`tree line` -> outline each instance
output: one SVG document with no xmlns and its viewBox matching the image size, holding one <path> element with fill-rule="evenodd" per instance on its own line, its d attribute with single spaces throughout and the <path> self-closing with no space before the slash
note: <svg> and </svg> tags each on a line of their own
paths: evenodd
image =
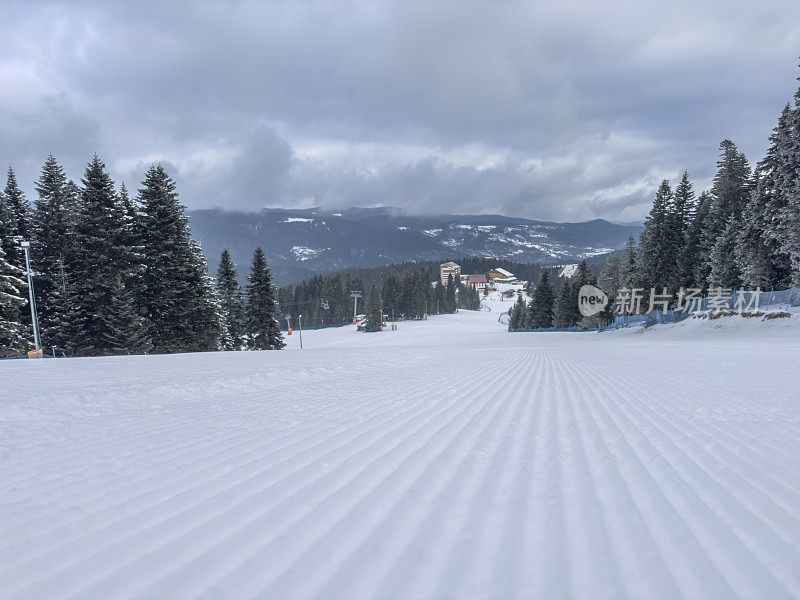
<svg viewBox="0 0 800 600">
<path fill-rule="evenodd" d="M 532 292 L 533 298 L 528 305 L 516 307 L 510 314 L 511 328 L 590 326 L 614 316 L 612 310 L 617 292 L 622 288 L 643 290 L 642 310 L 649 309 L 650 289 L 676 303 L 679 289 L 697 289 L 704 293 L 711 289 L 731 290 L 736 289 L 756 290 L 785 289 L 800 285 L 800 88 L 792 101 L 785 106 L 769 139 L 770 144 L 765 157 L 753 168 L 731 140 L 723 140 L 711 189 L 696 195 L 688 174 L 684 172 L 673 189 L 669 180 L 662 180 L 638 241 L 631 237 L 621 258 L 617 252 L 609 255 L 597 278 L 593 276 L 588 266 L 581 265 L 577 278 L 563 286 L 572 288 L 573 306 L 558 310 L 557 305 L 562 298 L 566 301 L 566 290 L 554 302 L 548 280 L 540 281 Z M 586 283 L 595 283 L 611 298 L 606 311 L 594 319 L 583 319 L 577 309 L 577 288 Z"/>
<path fill-rule="evenodd" d="M 161 165 L 150 166 L 134 198 L 122 183 L 118 190 L 99 157 L 94 155 L 78 185 L 67 178 L 64 168 L 50 154 L 35 185 L 37 195 L 32 207 L 18 184 L 12 167 L 8 169 L 6 186 L 0 194 L 0 354 L 7 356 L 19 354 L 32 347 L 31 322 L 21 240 L 30 240 L 36 306 L 43 347 L 72 355 L 85 356 L 132 353 L 160 353 L 205 351 L 237 347 L 261 349 L 280 348 L 283 344 L 275 319 L 277 311 L 270 271 L 259 248 L 255 253 L 244 296 L 235 288 L 235 315 L 232 319 L 227 284 L 210 278 L 200 244 L 192 240 L 188 220 L 173 181 Z M 237 345 L 229 339 L 235 334 Z"/>
<path fill-rule="evenodd" d="M 279 289 L 278 298 L 282 313 L 290 318 L 292 323 L 297 323 L 300 316 L 304 326 L 312 327 L 348 323 L 352 322 L 355 309 L 367 317 L 367 328 L 377 327 L 383 314 L 396 319 L 422 319 L 426 314 L 455 312 L 458 308 L 479 309 L 480 301 L 477 291 L 463 285 L 459 279 L 442 284 L 439 280 L 439 262 L 434 274 L 427 264 L 422 266 L 411 263 L 358 271 L 317 276 Z M 357 308 L 351 295 L 353 291 L 361 292 Z"/>
</svg>

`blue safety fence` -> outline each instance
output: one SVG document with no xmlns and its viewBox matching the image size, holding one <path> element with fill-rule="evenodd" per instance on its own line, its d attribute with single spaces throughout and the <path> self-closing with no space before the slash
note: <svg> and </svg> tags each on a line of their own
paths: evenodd
<svg viewBox="0 0 800 600">
<path fill-rule="evenodd" d="M 800 307 L 800 290 L 794 287 L 785 290 L 753 291 L 732 290 L 728 295 L 707 294 L 685 303 L 681 310 L 661 310 L 657 309 L 645 314 L 619 315 L 609 322 L 604 322 L 592 328 L 584 329 L 580 327 L 560 328 L 521 329 L 508 329 L 512 332 L 561 332 L 584 331 L 604 331 L 635 327 L 647 327 L 658 324 L 675 323 L 699 314 L 724 312 L 747 313 L 762 313 L 780 311 L 793 312 Z M 506 311 L 497 320 L 502 324 L 508 324 L 508 315 Z"/>
</svg>

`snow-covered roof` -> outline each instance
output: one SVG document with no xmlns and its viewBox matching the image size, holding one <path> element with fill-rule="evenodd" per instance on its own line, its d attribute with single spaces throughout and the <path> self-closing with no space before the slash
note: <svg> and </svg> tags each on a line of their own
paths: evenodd
<svg viewBox="0 0 800 600">
<path fill-rule="evenodd" d="M 508 271 L 498 267 L 497 267 L 493 269 L 494 272 L 499 273 L 507 277 L 511 277 L 514 278 L 515 276 L 514 274 Z"/>
<path fill-rule="evenodd" d="M 456 267 L 461 268 L 459 267 L 461 266 L 456 263 L 451 261 L 451 262 L 442 263 L 439 268 L 452 268 Z"/>
<path fill-rule="evenodd" d="M 569 278 L 573 277 L 576 273 L 579 265 L 575 264 L 569 264 L 561 267 L 558 274 L 559 277 L 564 277 Z"/>
</svg>

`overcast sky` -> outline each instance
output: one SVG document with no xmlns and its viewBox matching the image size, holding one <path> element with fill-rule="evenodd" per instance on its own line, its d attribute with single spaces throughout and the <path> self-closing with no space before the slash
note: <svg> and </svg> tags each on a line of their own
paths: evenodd
<svg viewBox="0 0 800 600">
<path fill-rule="evenodd" d="M 582 221 L 599 217 L 623 223 L 644 217 L 657 183 L 687 170 L 699 189 L 709 184 L 721 139 L 732 138 L 754 163 L 761 158 L 780 110 L 795 92 L 800 38 L 800 1 L 617 2 L 367 1 L 206 2 L 178 0 L 151 2 L 16 2 L 4 2 L 0 24 L 0 164 L 12 164 L 32 200 L 37 172 L 51 150 L 76 180 L 95 151 L 117 179 L 135 190 L 146 166 L 162 161 L 177 181 L 182 200 L 191 208 L 224 207 L 235 208 L 391 205 L 417 212 L 494 213 L 543 219 Z"/>
</svg>

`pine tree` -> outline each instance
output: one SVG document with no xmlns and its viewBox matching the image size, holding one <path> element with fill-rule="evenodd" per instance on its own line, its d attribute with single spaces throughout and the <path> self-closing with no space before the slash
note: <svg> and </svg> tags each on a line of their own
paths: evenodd
<svg viewBox="0 0 800 600">
<path fill-rule="evenodd" d="M 384 280 L 381 293 L 384 309 L 389 316 L 396 315 L 400 312 L 400 304 L 402 296 L 401 283 L 395 275 L 391 274 Z M 436 286 L 438 291 L 440 286 Z"/>
<path fill-rule="evenodd" d="M 710 278 L 712 256 L 719 240 L 724 234 L 732 219 L 737 225 L 741 220 L 742 211 L 747 201 L 751 187 L 751 174 L 749 164 L 744 155 L 738 151 L 734 143 L 729 140 L 723 140 L 720 145 L 721 154 L 711 193 L 711 199 L 703 225 L 701 248 L 701 255 L 705 257 L 706 265 L 700 269 L 700 274 L 706 274 Z"/>
<path fill-rule="evenodd" d="M 9 166 L 7 172 L 7 180 L 5 188 L 0 194 L 0 219 L 3 223 L 3 230 L 6 232 L 2 246 L 6 253 L 6 259 L 16 266 L 22 266 L 24 259 L 23 253 L 19 245 L 20 240 L 30 241 L 30 207 L 23 191 L 19 188 L 13 168 Z"/>
<path fill-rule="evenodd" d="M 139 218 L 139 242 L 143 249 L 142 309 L 153 345 L 153 352 L 159 353 L 197 351 L 209 349 L 208 331 L 198 329 L 198 323 L 208 323 L 208 311 L 214 309 L 205 297 L 213 288 L 208 284 L 202 255 L 191 239 L 185 208 L 179 201 L 174 182 L 161 165 L 154 165 L 148 169 L 139 192 L 138 201 L 141 212 Z"/>
<path fill-rule="evenodd" d="M 695 196 L 692 185 L 689 179 L 688 172 L 684 171 L 681 180 L 676 188 L 673 196 L 674 220 L 674 226 L 678 233 L 682 241 L 681 246 L 682 250 L 689 229 L 694 219 L 696 209 Z"/>
<path fill-rule="evenodd" d="M 20 317 L 21 308 L 29 303 L 22 292 L 27 286 L 22 277 L 23 270 L 7 261 L 2 245 L 0 245 L 0 356 L 15 356 L 24 353 L 29 346 L 30 340 L 25 327 Z"/>
<path fill-rule="evenodd" d="M 277 319 L 279 315 L 270 271 L 261 247 L 257 247 L 253 256 L 247 288 L 247 312 L 248 344 L 251 349 L 260 350 L 269 350 L 280 349 L 285 346 Z"/>
<path fill-rule="evenodd" d="M 679 287 L 690 288 L 705 288 L 709 271 L 707 250 L 704 243 L 704 228 L 710 207 L 711 199 L 707 192 L 701 192 L 696 205 L 695 213 L 687 230 L 685 246 L 679 258 L 679 270 L 680 274 Z"/>
<path fill-rule="evenodd" d="M 72 346 L 79 354 L 94 355 L 118 353 L 123 350 L 129 351 L 127 336 L 135 334 L 137 311 L 132 294 L 124 289 L 131 260 L 128 255 L 125 213 L 103 162 L 95 155 L 87 167 L 82 181 L 83 187 L 81 204 L 75 238 L 74 262 L 71 266 L 72 277 L 71 288 L 74 292 L 69 318 Z"/>
<path fill-rule="evenodd" d="M 675 209 L 673 196 L 668 180 L 663 180 L 656 194 L 652 208 L 645 222 L 645 228 L 641 234 L 638 251 L 639 271 L 642 287 L 647 288 L 653 287 L 675 289 L 679 280 L 678 265 L 678 256 L 681 244 L 679 227 L 683 227 L 682 220 L 679 224 Z"/>
<path fill-rule="evenodd" d="M 800 179 L 800 109 L 798 108 L 800 89 L 795 96 L 795 110 L 787 104 L 770 139 L 771 143 L 763 167 L 756 193 L 763 204 L 763 234 L 770 256 L 770 268 L 775 270 L 776 281 L 770 281 L 770 284 L 781 285 L 800 285 L 800 196 L 797 183 Z M 760 252 L 754 258 L 758 262 Z"/>
<path fill-rule="evenodd" d="M 554 326 L 557 328 L 567 328 L 576 325 L 575 314 L 575 296 L 573 292 L 573 286 L 569 279 L 565 279 L 554 306 Z"/>
<path fill-rule="evenodd" d="M 215 351 L 220 349 L 219 342 L 221 327 L 220 319 L 221 311 L 221 301 L 216 291 L 213 279 L 208 273 L 208 267 L 199 242 L 190 241 L 191 255 L 191 268 L 189 274 L 189 295 L 188 304 L 190 319 L 192 326 L 192 351 Z M 272 301 L 275 308 L 275 317 L 278 318 L 277 305 L 272 287 Z M 282 339 L 278 329 L 278 338 Z"/>
<path fill-rule="evenodd" d="M 429 313 L 430 309 L 429 302 L 432 298 L 432 287 L 430 284 L 428 276 L 425 272 L 420 270 L 411 276 L 410 280 L 413 310 L 413 315 L 417 318 L 423 318 Z"/>
<path fill-rule="evenodd" d="M 228 249 L 224 248 L 222 252 L 217 272 L 216 285 L 221 304 L 221 316 L 222 326 L 221 347 L 225 350 L 240 350 L 244 342 L 244 317 L 240 286 L 238 282 L 236 268 L 232 261 Z"/>
<path fill-rule="evenodd" d="M 738 230 L 734 253 L 736 268 L 741 275 L 742 286 L 751 289 L 777 287 L 787 287 L 791 281 L 790 257 L 783 252 L 781 246 L 773 239 L 767 236 L 769 226 L 768 208 L 769 202 L 775 191 L 774 186 L 775 181 L 771 174 L 774 172 L 775 146 L 768 151 L 767 158 L 757 166 L 755 174 L 756 184 L 744 208 L 740 226 Z"/>
<path fill-rule="evenodd" d="M 618 290 L 623 287 L 623 274 L 622 263 L 617 253 L 611 253 L 606 260 L 598 278 L 598 287 L 605 292 L 608 298 L 608 303 L 603 311 L 600 315 L 601 320 L 606 321 L 611 321 L 614 317 L 614 306 L 616 295 Z"/>
<path fill-rule="evenodd" d="M 11 206 L 5 197 L 4 193 L 0 190 L 0 248 L 4 251 L 7 262 L 19 268 L 23 263 L 23 252 L 20 245 L 22 238 L 19 234 L 17 221 Z"/>
<path fill-rule="evenodd" d="M 72 347 L 71 332 L 75 331 L 70 319 L 74 294 L 72 269 L 75 263 L 75 233 L 79 200 L 75 194 L 76 187 L 68 182 L 63 168 L 56 160 L 51 153 L 45 163 L 35 187 L 38 195 L 30 223 L 32 240 L 31 257 L 32 267 L 37 275 L 34 288 L 43 346 Z"/>
<path fill-rule="evenodd" d="M 364 328 L 368 331 L 379 331 L 381 327 L 383 310 L 382 309 L 381 297 L 376 285 L 372 285 L 367 295 L 366 301 L 365 312 L 366 319 Z"/>
<path fill-rule="evenodd" d="M 444 308 L 444 312 L 455 312 L 457 307 L 456 290 L 452 275 L 448 275 L 447 283 L 445 287 L 444 302 L 445 300 Z"/>
<path fill-rule="evenodd" d="M 639 261 L 637 259 L 637 249 L 635 240 L 633 236 L 629 236 L 628 242 L 626 244 L 621 274 L 623 287 L 631 288 L 640 287 L 641 280 L 638 268 Z"/>
<path fill-rule="evenodd" d="M 548 328 L 553 326 L 554 313 L 554 303 L 555 299 L 553 290 L 549 280 L 549 275 L 547 269 L 543 269 L 541 273 L 540 278 L 531 300 L 528 321 L 528 327 L 533 328 Z"/>
<path fill-rule="evenodd" d="M 579 294 L 582 287 L 586 285 L 596 285 L 596 278 L 589 268 L 586 260 L 584 258 L 579 265 L 576 275 L 576 280 L 572 286 L 572 295 L 573 293 L 572 308 L 573 312 L 572 317 L 573 324 L 577 324 L 585 327 L 595 326 L 600 319 L 595 316 L 588 320 L 584 317 L 580 311 Z"/>
<path fill-rule="evenodd" d="M 710 272 L 708 280 L 709 287 L 734 288 L 740 284 L 739 272 L 735 260 L 735 252 L 739 227 L 739 220 L 735 215 L 731 214 L 726 228 L 718 238 L 710 256 Z"/>
<path fill-rule="evenodd" d="M 526 315 L 527 307 L 521 295 L 519 295 L 513 307 L 509 311 L 509 328 L 512 330 L 522 329 L 526 327 Z"/>
</svg>

